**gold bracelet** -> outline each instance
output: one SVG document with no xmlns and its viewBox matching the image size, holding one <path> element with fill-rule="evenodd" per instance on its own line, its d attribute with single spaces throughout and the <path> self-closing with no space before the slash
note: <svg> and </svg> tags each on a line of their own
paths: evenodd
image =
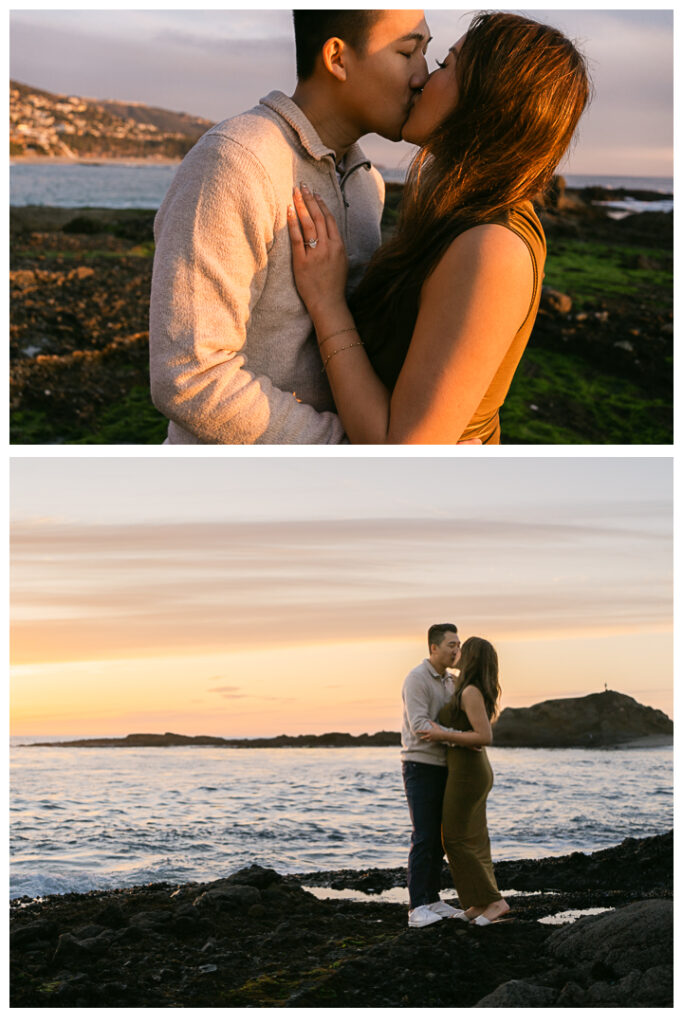
<svg viewBox="0 0 683 1024">
<path fill-rule="evenodd" d="M 356 347 L 364 347 L 363 341 L 359 341 L 339 349 L 333 352 L 325 359 L 322 372 L 325 373 L 327 365 L 332 358 L 337 354 L 344 351 L 349 350 Z"/>
<path fill-rule="evenodd" d="M 318 342 L 320 348 L 325 342 L 326 342 L 332 338 L 344 333 L 347 333 L 358 330 L 355 325 L 353 327 L 347 328 L 333 333 L 327 336 Z"/>
</svg>

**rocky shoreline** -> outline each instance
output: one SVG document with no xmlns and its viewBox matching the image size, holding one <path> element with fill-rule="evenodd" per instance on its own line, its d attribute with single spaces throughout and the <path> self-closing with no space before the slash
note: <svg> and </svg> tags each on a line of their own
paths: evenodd
<svg viewBox="0 0 683 1024">
<path fill-rule="evenodd" d="M 650 211 L 615 220 L 583 190 L 565 189 L 541 212 L 549 253 L 540 313 L 528 348 L 502 412 L 503 443 L 581 444 L 667 443 L 671 441 L 673 317 L 672 308 L 673 214 Z M 148 375 L 148 318 L 153 248 L 154 210 L 79 209 L 16 206 L 10 210 L 10 330 L 12 443 L 161 444 L 166 434 L 166 422 L 150 403 Z M 403 187 L 389 186 L 383 222 L 385 236 L 395 227 Z"/>
<path fill-rule="evenodd" d="M 165 883 L 103 892 L 17 899 L 11 902 L 11 1007 L 486 1007 L 666 1007 L 672 1005 L 672 870 L 673 834 L 669 832 L 584 855 L 496 863 L 500 888 L 522 890 L 510 897 L 514 918 L 483 930 L 452 920 L 414 931 L 406 928 L 406 907 L 397 903 L 318 898 L 302 887 L 353 888 L 369 894 L 405 882 L 405 869 L 282 876 L 257 864 L 214 882 L 173 886 Z M 604 912 L 559 926 L 542 922 L 544 917 L 572 908 L 604 908 Z"/>
</svg>

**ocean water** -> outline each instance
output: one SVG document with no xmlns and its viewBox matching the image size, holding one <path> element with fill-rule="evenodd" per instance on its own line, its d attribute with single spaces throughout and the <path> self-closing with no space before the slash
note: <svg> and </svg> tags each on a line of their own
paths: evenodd
<svg viewBox="0 0 683 1024">
<path fill-rule="evenodd" d="M 566 185 L 571 188 L 581 188 L 593 186 L 598 186 L 608 189 L 645 190 L 667 194 L 673 194 L 674 181 L 672 177 L 648 177 L 583 174 L 584 175 L 563 173 Z M 386 182 L 401 183 L 405 180 L 408 164 L 398 168 L 379 168 Z"/>
<path fill-rule="evenodd" d="M 103 163 L 84 164 L 10 163 L 10 204 L 17 206 L 39 205 L 70 208 L 99 207 L 122 209 L 157 209 L 170 185 L 177 170 L 177 164 L 111 164 Z"/>
<path fill-rule="evenodd" d="M 177 169 L 177 164 L 103 163 L 74 164 L 10 163 L 10 203 L 16 206 L 39 205 L 74 208 L 93 207 L 158 209 Z M 572 187 L 599 185 L 608 188 L 644 189 L 673 195 L 673 178 L 644 178 L 589 175 L 565 175 L 567 184 Z M 617 206 L 631 212 L 641 212 L 641 209 L 670 211 L 673 207 L 672 199 L 643 204 L 627 198 Z M 403 182 L 406 172 L 405 168 L 380 168 L 387 182 Z"/>
<path fill-rule="evenodd" d="M 15 739 L 11 751 L 11 897 L 114 888 L 160 881 L 176 883 L 215 880 L 256 861 L 282 873 L 405 865 L 409 844 L 410 823 L 403 792 L 398 748 L 236 750 L 212 748 L 63 749 L 20 746 Z M 661 833 L 673 827 L 673 748 L 638 750 L 541 750 L 493 748 L 489 755 L 496 779 L 489 801 L 489 824 L 494 859 L 539 857 L 604 848 L 627 838 Z"/>
</svg>

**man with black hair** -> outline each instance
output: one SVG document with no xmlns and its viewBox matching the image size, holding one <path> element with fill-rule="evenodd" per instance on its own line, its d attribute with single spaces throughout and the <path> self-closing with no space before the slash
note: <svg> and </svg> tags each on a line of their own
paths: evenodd
<svg viewBox="0 0 683 1024">
<path fill-rule="evenodd" d="M 460 657 L 460 641 L 456 626 L 451 623 L 431 625 L 428 631 L 429 656 L 407 676 L 402 690 L 403 710 L 401 758 L 405 791 L 413 827 L 407 874 L 410 903 L 408 927 L 424 927 L 448 917 L 458 917 L 462 914 L 440 899 L 439 893 L 443 856 L 441 833 L 442 805 L 447 776 L 445 745 L 421 739 L 419 731 L 429 728 L 454 690 L 453 678 L 447 669 L 455 667 Z"/>
<path fill-rule="evenodd" d="M 378 244 L 385 185 L 356 141 L 370 131 L 397 141 L 413 101 L 427 79 L 425 52 L 430 36 L 422 11 L 294 11 L 298 82 L 291 98 L 275 90 L 250 111 L 218 124 L 203 136 L 182 162 L 155 220 L 155 254 L 150 313 L 150 364 L 153 402 L 170 420 L 166 444 L 339 444 L 346 440 L 325 375 L 311 323 L 294 285 L 286 216 L 294 187 L 303 183 L 320 194 L 336 218 L 349 256 L 349 290 L 353 289 Z"/>
</svg>

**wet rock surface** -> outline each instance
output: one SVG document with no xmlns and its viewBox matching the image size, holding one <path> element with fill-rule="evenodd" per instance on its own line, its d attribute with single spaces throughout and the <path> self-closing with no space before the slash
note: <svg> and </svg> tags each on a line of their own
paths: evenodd
<svg viewBox="0 0 683 1024">
<path fill-rule="evenodd" d="M 362 885 L 362 879 L 401 884 L 401 872 L 321 873 L 286 877 L 257 864 L 214 882 L 174 886 L 162 883 L 119 890 L 11 901 L 11 1005 L 17 1007 L 163 1007 L 528 1006 L 671 1006 L 671 912 L 672 834 L 626 842 L 583 859 L 581 872 L 571 857 L 545 859 L 545 877 L 552 878 L 552 891 L 510 897 L 514 917 L 485 929 L 447 920 L 423 929 L 408 929 L 405 905 L 317 898 L 300 883 Z M 538 921 L 546 915 L 579 906 L 614 908 L 560 927 Z M 522 876 L 532 861 L 496 864 L 501 889 L 506 872 Z"/>
<path fill-rule="evenodd" d="M 11 403 L 16 430 L 12 438 L 16 442 L 36 440 L 55 444 L 87 439 L 92 430 L 105 430 L 111 442 L 130 440 L 133 420 L 139 443 L 163 437 L 163 420 L 150 404 L 148 378 L 148 324 L 152 261 L 152 211 L 87 210 L 76 215 L 73 210 L 28 207 L 11 211 L 10 329 Z"/>
<path fill-rule="evenodd" d="M 580 852 L 554 857 L 497 861 L 495 865 L 496 878 L 500 889 L 514 889 L 526 892 L 544 890 L 543 901 L 550 901 L 552 891 L 571 892 L 574 897 L 587 893 L 591 897 L 602 890 L 620 889 L 637 899 L 670 892 L 673 857 L 673 831 L 641 839 L 628 838 L 618 845 L 586 854 Z M 402 867 L 367 871 L 345 871 L 301 873 L 291 877 L 304 885 L 339 889 L 353 889 L 370 895 L 379 894 L 391 888 L 406 886 L 406 869 Z M 444 864 L 441 882 L 443 888 L 452 886 L 451 875 Z M 573 906 L 591 906 L 584 902 Z"/>
</svg>

